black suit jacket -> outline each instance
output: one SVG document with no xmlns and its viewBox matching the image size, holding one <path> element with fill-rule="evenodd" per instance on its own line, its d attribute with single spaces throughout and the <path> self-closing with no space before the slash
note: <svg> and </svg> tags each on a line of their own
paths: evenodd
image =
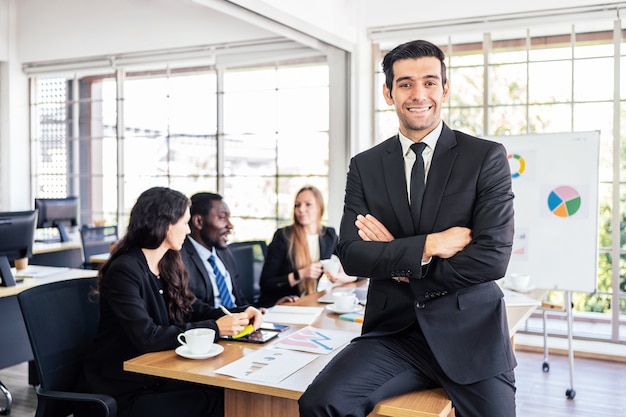
<svg viewBox="0 0 626 417">
<path fill-rule="evenodd" d="M 262 271 L 260 281 L 260 288 L 261 292 L 258 304 L 263 307 L 269 307 L 274 305 L 281 297 L 292 295 L 300 295 L 298 285 L 292 287 L 289 283 L 288 274 L 292 272 L 296 269 L 288 254 L 288 243 L 291 232 L 291 227 L 285 227 L 276 231 L 271 242 L 268 246 L 267 254 Z M 319 237 L 320 255 L 320 259 L 329 259 L 335 252 L 338 238 L 334 228 L 330 227 L 323 227 Z"/>
<path fill-rule="evenodd" d="M 351 159 L 347 180 L 344 213 L 342 220 L 338 253 L 347 274 L 371 277 L 363 329 L 364 337 L 395 333 L 407 328 L 417 319 L 437 360 L 448 377 L 459 383 L 468 384 L 511 370 L 516 364 L 510 343 L 506 313 L 502 292 L 494 281 L 504 276 L 511 253 L 513 234 L 513 198 L 509 165 L 504 147 L 496 142 L 479 139 L 450 129 L 445 124 L 434 152 L 425 190 L 419 229 L 414 230 L 408 199 L 401 144 L 397 135 Z M 421 259 L 427 234 L 445 230 L 454 226 L 464 226 L 472 229 L 472 241 L 465 249 L 448 259 L 434 257 L 430 263 L 422 267 Z M 357 215 L 371 213 L 386 226 L 396 239 L 391 242 L 366 242 L 359 237 L 354 223 Z M 407 276 L 411 284 L 395 282 L 391 277 Z"/>
<path fill-rule="evenodd" d="M 167 309 L 167 290 L 161 281 L 151 273 L 141 249 L 133 249 L 112 261 L 100 285 L 100 321 L 95 340 L 85 358 L 84 373 L 88 391 L 108 394 L 118 399 L 155 385 L 160 378 L 123 371 L 123 362 L 144 353 L 174 349 L 180 345 L 177 339 L 178 334 L 192 328 L 213 328 L 216 332 L 216 342 L 219 337 L 219 330 L 215 320 L 223 316 L 223 312 L 197 300 L 194 306 L 192 315 L 187 323 L 174 323 L 169 320 Z"/>
<path fill-rule="evenodd" d="M 181 250 L 181 255 L 189 276 L 189 285 L 191 291 L 197 298 L 215 308 L 220 307 L 214 305 L 214 296 L 213 287 L 208 272 L 205 267 L 203 262 L 189 238 L 187 236 Z M 229 249 L 220 249 L 216 248 L 217 255 L 223 263 L 230 276 L 232 283 L 233 293 L 237 307 L 234 311 L 241 311 L 246 308 L 249 304 L 241 292 L 239 284 L 239 274 L 234 257 Z"/>
</svg>

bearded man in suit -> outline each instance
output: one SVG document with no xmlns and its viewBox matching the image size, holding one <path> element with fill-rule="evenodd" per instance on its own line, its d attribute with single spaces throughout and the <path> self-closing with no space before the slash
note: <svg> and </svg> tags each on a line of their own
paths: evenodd
<svg viewBox="0 0 626 417">
<path fill-rule="evenodd" d="M 505 275 L 512 249 L 514 219 L 510 169 L 504 147 L 500 144 L 452 130 L 441 119 L 441 109 L 449 94 L 444 52 L 430 42 L 418 40 L 399 45 L 385 56 L 382 67 L 386 77 L 383 93 L 388 104 L 393 105 L 399 120 L 399 134 L 352 158 L 348 174 L 338 253 L 347 274 L 370 277 L 362 335 L 352 341 L 321 372 L 299 400 L 301 416 L 366 416 L 381 399 L 420 389 L 443 387 L 452 401 L 457 417 L 515 417 L 515 359 L 510 341 L 503 294 L 495 281 Z"/>
<path fill-rule="evenodd" d="M 230 210 L 221 195 L 207 192 L 195 193 L 191 198 L 190 217 L 189 225 L 191 232 L 186 238 L 181 251 L 182 259 L 189 275 L 189 286 L 192 293 L 199 299 L 215 308 L 223 305 L 233 311 L 242 311 L 251 304 L 245 299 L 238 283 L 239 275 L 234 256 L 228 247 L 228 238 L 233 228 L 230 218 Z M 221 294 L 216 271 L 222 275 L 224 284 Z M 210 263 L 209 258 L 213 258 L 214 266 Z"/>
</svg>

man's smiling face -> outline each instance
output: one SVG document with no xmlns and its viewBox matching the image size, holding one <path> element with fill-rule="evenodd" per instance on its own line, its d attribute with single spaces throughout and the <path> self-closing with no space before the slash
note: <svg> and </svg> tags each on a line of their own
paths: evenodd
<svg viewBox="0 0 626 417">
<path fill-rule="evenodd" d="M 437 126 L 441 120 L 441 108 L 448 96 L 448 83 L 443 85 L 441 73 L 441 63 L 437 58 L 431 56 L 414 59 L 404 59 L 394 62 L 393 66 L 394 78 L 391 92 L 385 84 L 382 90 L 387 104 L 394 106 L 400 125 L 400 132 L 406 137 L 415 141 L 419 141 Z"/>
</svg>

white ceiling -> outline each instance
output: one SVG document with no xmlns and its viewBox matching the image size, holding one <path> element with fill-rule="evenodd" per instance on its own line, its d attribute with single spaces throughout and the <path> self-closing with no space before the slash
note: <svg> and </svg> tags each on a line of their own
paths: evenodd
<svg viewBox="0 0 626 417">
<path fill-rule="evenodd" d="M 471 18 L 604 4 L 610 9 L 622 3 L 608 3 L 596 0 L 526 0 L 522 2 L 495 2 L 491 0 L 422 2 L 413 0 L 387 0 L 383 2 L 367 0 L 218 0 L 14 0 L 17 8 L 17 56 L 21 62 L 47 61 L 180 48 L 214 45 L 252 44 L 263 41 L 288 38 L 311 49 L 316 49 L 305 41 L 308 36 L 345 49 L 370 42 L 369 32 L 372 27 L 383 31 L 396 26 L 423 26 L 427 22 L 448 22 Z M 449 35 L 449 25 L 442 34 L 431 28 L 416 32 L 400 32 L 391 42 L 421 33 L 426 37 Z"/>
</svg>

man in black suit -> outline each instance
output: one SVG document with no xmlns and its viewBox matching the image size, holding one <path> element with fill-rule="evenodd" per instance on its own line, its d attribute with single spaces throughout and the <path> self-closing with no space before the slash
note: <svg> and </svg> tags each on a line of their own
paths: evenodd
<svg viewBox="0 0 626 417">
<path fill-rule="evenodd" d="M 207 192 L 194 194 L 191 198 L 192 205 L 190 209 L 191 217 L 189 223 L 191 233 L 186 238 L 181 251 L 182 258 L 188 272 L 190 289 L 197 298 L 216 308 L 221 305 L 239 311 L 250 304 L 245 299 L 238 285 L 239 275 L 234 258 L 227 245 L 228 237 L 233 227 L 230 221 L 230 210 L 221 195 Z M 225 285 L 224 294 L 220 294 L 218 280 L 215 269 L 223 276 Z M 212 255 L 215 266 L 208 260 Z M 227 302 L 221 297 L 228 297 Z"/>
<path fill-rule="evenodd" d="M 394 106 L 399 122 L 399 134 L 356 156 L 350 161 L 338 253 L 347 274 L 371 277 L 362 334 L 341 351 L 317 377 L 300 399 L 300 416 L 366 416 L 381 399 L 424 388 L 443 387 L 453 402 L 457 417 L 515 417 L 515 359 L 510 342 L 503 293 L 495 282 L 505 274 L 511 252 L 513 237 L 513 197 L 509 165 L 504 146 L 452 130 L 441 120 L 441 108 L 449 93 L 444 54 L 437 46 L 425 41 L 413 41 L 398 46 L 384 57 L 383 66 L 386 79 L 383 91 L 387 103 Z M 424 149 L 412 150 L 413 143 L 427 144 Z"/>
</svg>

